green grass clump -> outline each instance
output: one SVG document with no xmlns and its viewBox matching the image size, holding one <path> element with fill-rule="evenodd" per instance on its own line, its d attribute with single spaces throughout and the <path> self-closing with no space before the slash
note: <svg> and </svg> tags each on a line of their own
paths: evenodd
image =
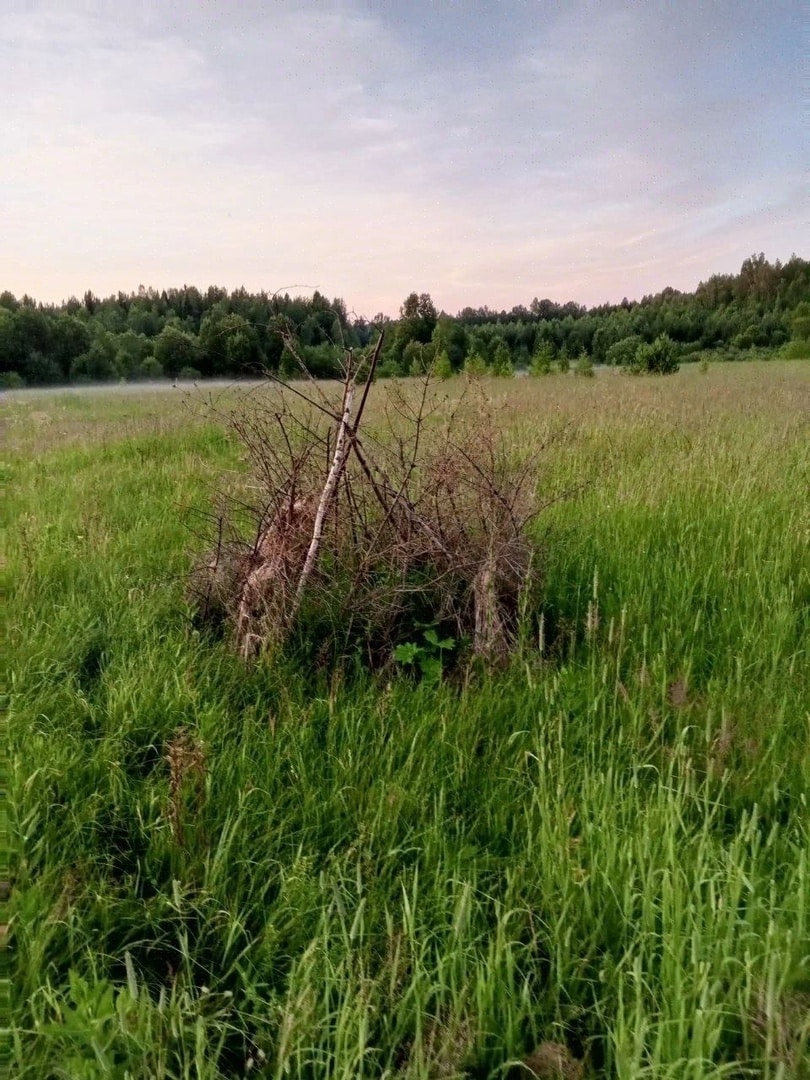
<svg viewBox="0 0 810 1080">
<path fill-rule="evenodd" d="M 165 396 L 22 399 L 9 406 L 10 737 L 12 1025 L 7 1049 L 20 1078 L 502 1077 L 540 1043 L 562 1043 L 588 1076 L 625 1078 L 800 1077 L 807 1061 L 810 994 L 810 889 L 807 797 L 810 754 L 809 375 L 803 365 L 771 362 L 651 381 L 605 372 L 592 379 L 492 381 L 506 423 L 530 445 L 550 422 L 575 421 L 571 439 L 551 449 L 539 481 L 550 492 L 577 491 L 537 519 L 547 554 L 545 602 L 537 641 L 524 641 L 508 672 L 445 686 L 313 672 L 287 662 L 243 665 L 223 641 L 193 628 L 183 596 L 201 510 L 211 509 L 213 488 L 240 468 L 238 446 L 203 414 Z"/>
</svg>

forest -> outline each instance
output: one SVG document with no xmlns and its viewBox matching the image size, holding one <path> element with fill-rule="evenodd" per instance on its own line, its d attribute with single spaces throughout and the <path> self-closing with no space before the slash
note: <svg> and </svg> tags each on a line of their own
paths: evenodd
<svg viewBox="0 0 810 1080">
<path fill-rule="evenodd" d="M 345 349 L 365 347 L 380 327 L 386 326 L 386 341 L 378 371 L 379 376 L 415 375 L 432 365 L 444 376 L 463 369 L 505 375 L 525 367 L 537 373 L 583 358 L 594 364 L 632 366 L 641 351 L 657 346 L 673 365 L 688 361 L 766 358 L 775 354 L 792 359 L 810 358 L 810 262 L 795 255 L 783 264 L 759 254 L 746 258 L 737 274 L 714 274 L 689 294 L 670 288 L 637 300 L 590 307 L 538 298 L 507 311 L 466 307 L 453 316 L 437 310 L 430 294 L 413 292 L 404 301 L 396 321 L 382 314 L 370 320 L 351 314 L 342 298 L 329 299 L 316 290 L 310 297 L 210 287 L 203 292 L 191 285 L 159 291 L 141 286 L 138 291 L 100 298 L 89 292 L 58 305 L 39 303 L 27 295 L 18 299 L 8 291 L 0 292 L 0 385 L 6 388 L 167 378 L 251 377 L 268 370 L 282 377 L 295 377 L 302 362 L 314 377 L 329 378 L 338 375 Z"/>
</svg>

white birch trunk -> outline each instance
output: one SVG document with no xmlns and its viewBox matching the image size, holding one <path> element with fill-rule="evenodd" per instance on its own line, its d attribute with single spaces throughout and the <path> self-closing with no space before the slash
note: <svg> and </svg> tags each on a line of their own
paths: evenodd
<svg viewBox="0 0 810 1080">
<path fill-rule="evenodd" d="M 338 428 L 332 464 L 320 499 L 315 518 L 312 537 L 301 573 L 288 621 L 292 623 L 302 600 L 306 584 L 316 562 L 322 536 L 326 515 L 334 498 L 351 446 L 347 437 L 350 421 L 355 387 L 353 383 L 347 389 L 342 417 Z"/>
</svg>

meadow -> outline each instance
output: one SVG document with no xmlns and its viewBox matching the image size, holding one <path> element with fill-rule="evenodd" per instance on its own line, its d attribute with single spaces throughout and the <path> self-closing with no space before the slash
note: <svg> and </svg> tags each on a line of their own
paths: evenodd
<svg viewBox="0 0 810 1080">
<path fill-rule="evenodd" d="M 243 663 L 225 641 L 193 625 L 186 600 L 186 579 L 215 490 L 243 482 L 240 444 L 207 407 L 204 392 L 8 394 L 4 402 L 8 686 L 7 752 L 9 871 L 3 923 L 11 1021 L 4 1034 L 11 1075 L 29 1080 L 274 1078 L 506 1078 L 802 1078 L 810 1069 L 810 364 L 774 361 L 691 367 L 667 378 L 599 374 L 485 381 L 507 428 L 529 446 L 567 424 L 542 457 L 537 481 L 551 504 L 534 525 L 546 555 L 540 630 L 517 648 L 509 670 L 426 686 L 406 677 L 313 672 L 286 661 Z M 237 405 L 239 395 L 218 391 L 219 413 Z"/>
</svg>

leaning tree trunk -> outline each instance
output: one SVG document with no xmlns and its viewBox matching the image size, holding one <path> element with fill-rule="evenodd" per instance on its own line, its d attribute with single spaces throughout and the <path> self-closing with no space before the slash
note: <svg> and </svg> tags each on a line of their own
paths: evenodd
<svg viewBox="0 0 810 1080">
<path fill-rule="evenodd" d="M 343 412 L 337 431 L 335 449 L 331 467 L 316 511 L 312 537 L 298 583 L 288 618 L 289 625 L 294 620 L 303 598 L 307 582 L 316 563 L 323 533 L 324 521 L 337 493 L 339 482 L 346 465 L 351 446 L 349 435 L 351 415 L 355 386 L 350 384 L 345 395 Z"/>
</svg>

